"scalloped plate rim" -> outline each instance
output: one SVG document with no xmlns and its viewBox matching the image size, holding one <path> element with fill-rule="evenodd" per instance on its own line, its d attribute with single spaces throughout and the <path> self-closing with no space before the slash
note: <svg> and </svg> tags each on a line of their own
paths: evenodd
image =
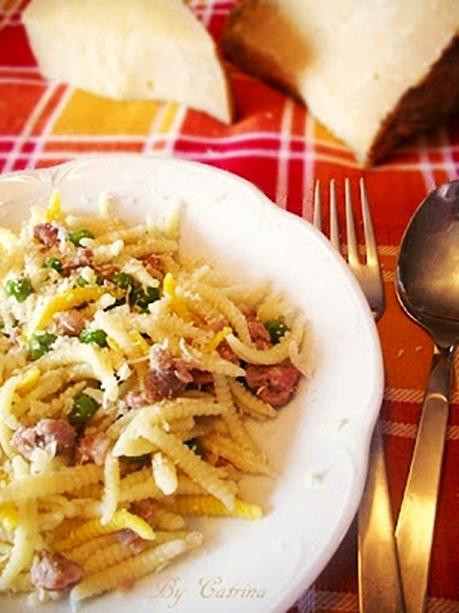
<svg viewBox="0 0 459 613">
<path fill-rule="evenodd" d="M 331 246 L 327 239 L 309 223 L 277 206 L 255 186 L 249 181 L 230 172 L 198 162 L 149 154 L 136 154 L 117 153 L 109 155 L 89 155 L 53 166 L 35 169 L 14 171 L 0 176 L 0 207 L 6 204 L 1 201 L 1 192 L 4 185 L 10 182 L 37 180 L 41 183 L 48 182 L 52 185 L 66 179 L 67 175 L 80 167 L 84 173 L 84 166 L 93 163 L 100 163 L 104 160 L 124 160 L 135 165 L 138 159 L 166 165 L 172 164 L 179 168 L 187 168 L 197 172 L 219 174 L 224 178 L 250 190 L 259 201 L 269 208 L 269 215 L 285 220 L 286 225 L 291 224 L 299 225 L 305 228 L 317 245 L 340 269 L 364 319 L 364 325 L 372 340 L 376 372 L 380 374 L 373 383 L 373 406 L 365 407 L 368 411 L 366 421 L 358 428 L 350 431 L 352 436 L 349 441 L 341 440 L 343 446 L 350 444 L 350 453 L 355 463 L 352 488 L 355 494 L 343 513 L 333 536 L 322 549 L 320 558 L 313 569 L 309 569 L 309 585 L 315 580 L 332 556 L 346 532 L 357 509 L 364 485 L 368 458 L 368 451 L 372 433 L 378 415 L 383 392 L 383 366 L 378 334 L 368 305 L 358 283 L 342 258 Z M 281 611 L 294 603 L 307 588 L 301 578 L 297 578 L 272 605 L 271 611 Z M 104 607 L 103 596 L 100 602 L 100 608 Z M 358 440 L 359 445 L 353 445 Z"/>
</svg>

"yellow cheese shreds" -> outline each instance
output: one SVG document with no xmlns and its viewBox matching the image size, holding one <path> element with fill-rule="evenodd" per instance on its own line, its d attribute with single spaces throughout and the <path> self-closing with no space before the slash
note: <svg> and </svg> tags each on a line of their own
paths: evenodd
<svg viewBox="0 0 459 613">
<path fill-rule="evenodd" d="M 107 290 L 101 287 L 79 287 L 68 290 L 60 295 L 55 296 L 48 301 L 35 322 L 34 329 L 29 332 L 45 329 L 54 315 L 60 312 L 68 310 L 88 302 L 94 301 L 101 297 Z"/>
<path fill-rule="evenodd" d="M 222 330 L 218 331 L 214 336 L 208 343 L 204 349 L 206 351 L 211 352 L 215 350 L 224 339 L 228 336 L 233 333 L 232 329 L 226 325 Z"/>
<path fill-rule="evenodd" d="M 172 274 L 168 272 L 165 276 L 164 278 L 163 285 L 163 290 L 165 295 L 166 295 L 172 300 L 176 298 L 176 287 L 175 280 Z"/>
<path fill-rule="evenodd" d="M 108 523 L 104 525 L 97 519 L 88 521 L 71 533 L 69 537 L 55 543 L 56 550 L 63 550 L 75 547 L 89 540 L 97 537 L 124 529 L 130 529 L 143 539 L 148 540 L 155 540 L 155 534 L 153 530 L 147 522 L 141 518 L 123 509 L 114 513 L 112 518 Z"/>
<path fill-rule="evenodd" d="M 0 522 L 7 531 L 13 531 L 17 527 L 19 520 L 19 514 L 17 509 L 15 505 L 11 503 L 0 505 Z"/>
<path fill-rule="evenodd" d="M 109 347 L 112 351 L 117 352 L 122 356 L 123 356 L 123 354 L 121 348 L 117 342 L 110 336 L 107 336 L 106 341 Z"/>
<path fill-rule="evenodd" d="M 134 330 L 129 333 L 130 337 L 142 354 L 148 354 L 150 347 L 146 341 L 138 331 Z"/>
<path fill-rule="evenodd" d="M 57 189 L 52 192 L 48 206 L 45 212 L 45 221 L 48 222 L 59 221 L 63 219 L 63 215 L 61 201 L 61 194 Z"/>
<path fill-rule="evenodd" d="M 243 501 L 235 497 L 235 504 L 233 510 L 229 511 L 221 501 L 209 495 L 178 495 L 168 507 L 171 510 L 182 515 L 205 516 L 223 516 L 236 517 L 253 520 L 263 518 L 263 511 L 260 506 Z"/>
<path fill-rule="evenodd" d="M 171 309 L 184 319 L 190 319 L 191 317 L 190 313 L 184 301 L 177 295 L 176 290 L 176 283 L 172 273 L 168 272 L 165 276 L 163 282 L 163 290 L 164 294 L 168 297 L 170 301 Z"/>
<path fill-rule="evenodd" d="M 33 366 L 27 370 L 22 378 L 16 386 L 16 390 L 20 392 L 27 393 L 33 389 L 41 376 L 41 372 L 39 368 L 35 366 Z"/>
</svg>

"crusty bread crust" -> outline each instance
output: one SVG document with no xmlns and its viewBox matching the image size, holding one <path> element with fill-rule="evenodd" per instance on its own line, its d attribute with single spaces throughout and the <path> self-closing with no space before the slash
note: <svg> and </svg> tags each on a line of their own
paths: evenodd
<svg viewBox="0 0 459 613">
<path fill-rule="evenodd" d="M 279 4 L 274 0 L 243 0 L 232 12 L 227 22 L 222 38 L 223 49 L 236 64 L 251 73 L 281 87 L 296 98 L 307 104 L 295 79 L 295 72 L 299 73 L 309 58 L 307 42 L 298 35 L 298 31 L 280 11 Z M 382 122 L 365 156 L 358 160 L 364 166 L 370 166 L 381 160 L 400 143 L 413 136 L 430 129 L 442 122 L 452 113 L 459 110 L 459 36 L 456 36 L 420 83 L 406 91 L 395 107 Z M 297 72 L 289 61 L 285 67 L 279 56 L 271 51 L 269 39 L 256 41 L 252 35 L 257 29 L 257 23 L 263 23 L 265 33 L 267 19 L 276 30 L 275 37 L 277 41 L 286 40 L 286 46 L 293 48 Z"/>
<path fill-rule="evenodd" d="M 396 145 L 413 135 L 427 131 L 442 122 L 451 114 L 459 110 L 459 36 L 456 36 L 449 45 L 424 79 L 416 86 L 408 90 L 403 96 L 396 107 L 385 119 L 364 162 L 367 167 L 384 158 Z"/>
</svg>

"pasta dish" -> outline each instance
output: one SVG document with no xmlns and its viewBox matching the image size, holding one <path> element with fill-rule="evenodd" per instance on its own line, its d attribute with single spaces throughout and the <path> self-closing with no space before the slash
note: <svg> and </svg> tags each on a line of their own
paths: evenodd
<svg viewBox="0 0 459 613">
<path fill-rule="evenodd" d="M 262 508 L 238 496 L 238 482 L 242 474 L 275 476 L 265 453 L 251 433 L 250 422 L 273 419 L 295 394 L 304 371 L 304 319 L 281 295 L 273 294 L 267 286 L 253 288 L 220 275 L 208 264 L 185 260 L 179 253 L 179 209 L 174 209 L 161 227 L 147 219 L 145 224 L 130 227 L 117 218 L 111 198 L 101 198 L 99 216 L 82 217 L 63 210 L 59 192 L 54 192 L 46 209 L 33 206 L 30 218 L 17 234 L 0 227 L 0 592 L 29 594 L 30 604 L 68 596 L 73 603 L 115 588 L 132 586 L 134 582 L 200 545 L 204 535 L 187 527 L 188 516 L 228 516 L 254 520 L 263 517 Z"/>
</svg>

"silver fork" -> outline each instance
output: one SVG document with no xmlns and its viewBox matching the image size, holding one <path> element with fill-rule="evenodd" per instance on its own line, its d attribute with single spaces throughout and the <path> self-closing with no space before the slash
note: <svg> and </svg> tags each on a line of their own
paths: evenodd
<svg viewBox="0 0 459 613">
<path fill-rule="evenodd" d="M 404 611 L 403 595 L 388 487 L 380 423 L 378 419 L 371 443 L 367 479 L 358 514 L 358 561 L 359 583 L 359 606 L 361 613 L 400 613 Z M 329 191 L 330 223 L 330 240 L 334 247 L 346 257 L 350 268 L 357 279 L 365 295 L 376 321 L 380 318 L 385 309 L 384 290 L 377 248 L 364 179 L 360 178 L 360 197 L 364 229 L 366 258 L 364 262 L 360 259 L 356 234 L 350 181 L 346 178 L 344 183 L 347 248 L 347 253 L 343 253 L 340 246 L 336 188 L 334 180 L 330 181 Z M 322 201 L 320 184 L 318 180 L 315 185 L 313 223 L 316 228 L 322 231 Z"/>
</svg>

